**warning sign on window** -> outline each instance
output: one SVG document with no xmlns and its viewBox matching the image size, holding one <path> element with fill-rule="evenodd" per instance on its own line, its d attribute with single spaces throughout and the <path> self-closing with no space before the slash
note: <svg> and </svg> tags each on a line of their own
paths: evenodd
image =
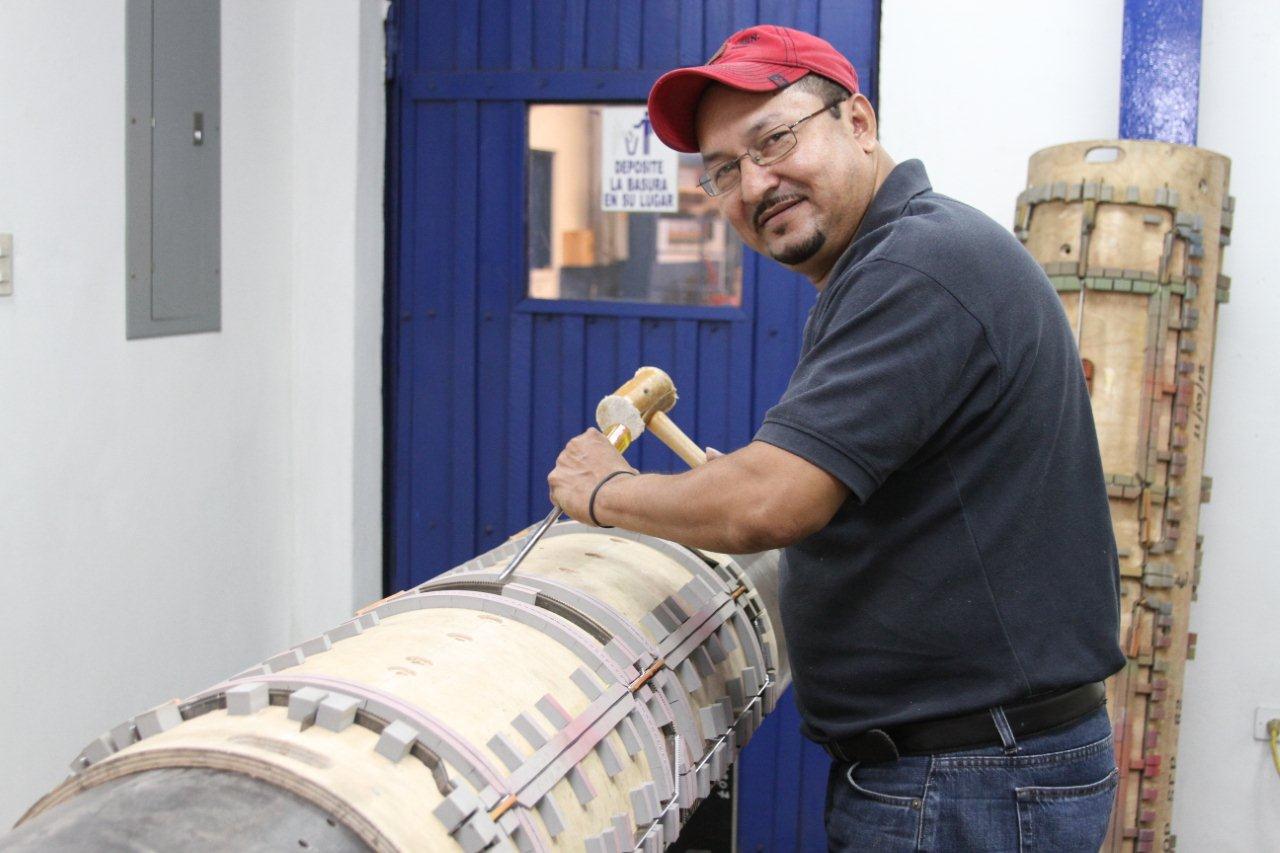
<svg viewBox="0 0 1280 853">
<path fill-rule="evenodd" d="M 653 132 L 645 107 L 604 107 L 602 119 L 602 210 L 607 211 L 632 212 L 674 212 L 678 210 L 678 153 L 664 145 Z"/>
</svg>

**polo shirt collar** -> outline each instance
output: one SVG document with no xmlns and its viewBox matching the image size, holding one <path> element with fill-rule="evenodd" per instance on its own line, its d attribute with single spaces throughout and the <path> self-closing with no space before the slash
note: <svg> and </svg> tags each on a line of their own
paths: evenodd
<svg viewBox="0 0 1280 853">
<path fill-rule="evenodd" d="M 853 239 L 837 261 L 827 279 L 829 284 L 851 263 L 866 250 L 859 246 L 865 236 L 882 226 L 900 217 L 908 202 L 915 196 L 932 189 L 923 163 L 916 158 L 896 164 L 872 200 Z"/>
<path fill-rule="evenodd" d="M 912 159 L 896 165 L 875 195 L 854 238 L 854 242 L 871 231 L 899 217 L 908 201 L 916 195 L 931 190 L 931 186 L 923 164 L 919 159 Z"/>
</svg>

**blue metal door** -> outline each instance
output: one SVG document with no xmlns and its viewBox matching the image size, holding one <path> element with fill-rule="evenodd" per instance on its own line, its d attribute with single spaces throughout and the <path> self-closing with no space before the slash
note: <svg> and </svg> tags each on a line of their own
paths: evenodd
<svg viewBox="0 0 1280 853">
<path fill-rule="evenodd" d="M 656 76 L 673 67 L 702 63 L 734 31 L 758 23 L 787 24 L 822 35 L 853 59 L 866 92 L 875 102 L 879 9 L 878 0 L 683 0 L 613 3 L 574 0 L 395 0 L 389 25 L 388 266 L 386 327 L 388 587 L 401 590 L 497 545 L 547 510 L 545 478 L 565 440 L 593 423 L 595 403 L 646 363 L 671 373 L 682 399 L 672 415 L 699 443 L 727 450 L 747 444 L 767 408 L 781 395 L 796 360 L 801 327 L 815 295 L 808 282 L 749 252 L 743 260 L 742 302 L 735 308 L 529 299 L 525 222 L 527 108 L 532 102 L 643 102 Z M 821 821 L 827 758 L 799 737 L 795 706 L 787 698 L 746 749 L 739 771 L 739 847 L 743 850 L 825 849 Z M 682 463 L 650 438 L 628 454 L 642 471 L 678 471 Z"/>
</svg>

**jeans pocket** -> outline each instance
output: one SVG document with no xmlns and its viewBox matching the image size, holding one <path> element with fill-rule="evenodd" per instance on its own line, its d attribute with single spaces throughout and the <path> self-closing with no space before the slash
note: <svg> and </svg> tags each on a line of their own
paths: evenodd
<svg viewBox="0 0 1280 853">
<path fill-rule="evenodd" d="M 1103 842 L 1113 805 L 1120 772 L 1114 768 L 1103 779 L 1082 785 L 1064 786 L 1028 786 L 1015 788 L 1019 825 L 1019 847 L 1020 851 L 1051 850 L 1066 853 L 1096 853 Z"/>
<path fill-rule="evenodd" d="M 882 793 L 868 789 L 853 779 L 856 771 L 860 763 L 854 762 L 845 773 L 846 779 L 852 789 L 861 795 L 874 801 L 889 805 L 899 806 L 910 809 L 920 810 L 922 806 L 922 799 L 917 796 L 907 796 Z"/>
<path fill-rule="evenodd" d="M 843 853 L 863 853 L 870 850 L 906 851 L 918 849 L 924 826 L 923 799 L 928 786 L 928 766 L 919 760 L 870 765 L 845 767 L 833 761 L 828 781 L 828 806 L 824 821 L 827 834 L 828 851 Z"/>
</svg>

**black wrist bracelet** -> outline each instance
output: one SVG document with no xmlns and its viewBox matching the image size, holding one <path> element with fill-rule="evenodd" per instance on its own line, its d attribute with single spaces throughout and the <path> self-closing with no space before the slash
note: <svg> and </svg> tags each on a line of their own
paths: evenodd
<svg viewBox="0 0 1280 853">
<path fill-rule="evenodd" d="M 596 517 L 594 507 L 597 496 L 603 486 L 614 478 L 623 475 L 629 475 L 634 476 L 636 472 L 628 470 L 618 470 L 610 473 L 603 478 L 593 489 L 589 498 L 588 513 L 590 520 L 596 527 L 608 529 L 614 527 L 611 525 L 604 525 L 599 522 Z"/>
</svg>

